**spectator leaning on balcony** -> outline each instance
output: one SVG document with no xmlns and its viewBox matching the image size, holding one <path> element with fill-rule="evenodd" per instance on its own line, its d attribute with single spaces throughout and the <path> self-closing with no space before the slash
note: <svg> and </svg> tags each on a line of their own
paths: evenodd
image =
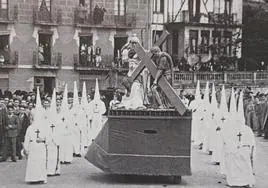
<svg viewBox="0 0 268 188">
<path fill-rule="evenodd" d="M 260 63 L 259 62 L 258 71 L 262 71 L 266 70 L 266 65 L 264 61 L 262 61 Z"/>
<path fill-rule="evenodd" d="M 101 48 L 97 46 L 95 52 L 96 66 L 97 67 L 102 67 L 101 62 L 102 61 L 101 54 Z"/>
</svg>

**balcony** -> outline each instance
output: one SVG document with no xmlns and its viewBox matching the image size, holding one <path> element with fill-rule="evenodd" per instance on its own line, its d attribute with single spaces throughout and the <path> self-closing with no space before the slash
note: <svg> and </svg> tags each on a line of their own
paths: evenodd
<svg viewBox="0 0 268 188">
<path fill-rule="evenodd" d="M 237 18 L 237 14 L 235 13 L 229 15 L 224 13 L 218 14 L 217 14 L 210 12 L 208 18 L 208 22 L 212 24 L 229 25 L 234 25 L 238 24 Z"/>
<path fill-rule="evenodd" d="M 125 73 L 128 71 L 128 67 L 124 66 L 119 63 L 114 63 L 118 61 L 116 60 L 114 60 L 113 55 L 102 55 L 102 60 L 98 65 L 95 60 L 88 61 L 90 60 L 87 59 L 91 59 L 87 56 L 80 56 L 80 59 L 78 54 L 74 54 L 74 69 L 78 71 L 86 71 L 94 73 L 99 73 L 99 74 L 103 73 L 107 73 L 110 71 L 115 71 L 119 73 Z"/>
<path fill-rule="evenodd" d="M 60 24 L 62 20 L 62 13 L 61 9 L 56 10 L 58 11 L 46 11 L 34 10 L 33 15 L 33 20 L 35 25 L 39 25 L 52 26 L 56 26 Z"/>
<path fill-rule="evenodd" d="M 169 13 L 167 17 L 167 23 L 178 23 L 192 25 L 201 25 L 205 24 L 209 26 L 214 26 L 215 24 L 221 26 L 227 26 L 225 25 L 232 26 L 236 26 L 240 25 L 237 17 L 237 13 L 228 14 L 224 13 L 217 13 L 209 12 L 208 15 L 206 15 L 202 13 L 200 13 L 194 16 L 190 17 L 189 12 L 190 11 L 185 10 L 183 11 L 182 11 L 178 14 L 173 14 Z"/>
<path fill-rule="evenodd" d="M 15 52 L 6 52 L 0 53 L 0 69 L 13 69 L 17 67 L 18 63 L 19 55 L 17 51 L 13 51 Z"/>
<path fill-rule="evenodd" d="M 109 14 L 104 14 L 103 21 L 100 21 L 96 19 L 96 16 L 94 16 L 94 12 L 90 14 L 88 10 L 86 8 L 82 7 L 78 7 L 75 11 L 75 19 L 74 17 L 76 27 L 81 27 L 108 28 L 132 28 L 136 26 L 136 14 L 134 13 L 126 13 L 126 15 L 122 16 L 115 15 Z"/>
<path fill-rule="evenodd" d="M 62 53 L 56 53 L 54 52 L 50 58 L 43 58 L 40 56 L 38 51 L 34 51 L 33 54 L 33 67 L 36 69 L 54 70 L 56 70 L 60 69 L 62 62 Z"/>
<path fill-rule="evenodd" d="M 11 9 L 9 7 L 5 9 L 1 8 L 0 9 L 0 23 L 14 23 L 18 18 L 18 5 L 16 5 L 15 4 L 14 9 L 13 8 L 11 12 Z M 12 12 L 13 14 L 10 13 Z"/>
<path fill-rule="evenodd" d="M 254 72 L 223 72 L 182 72 L 175 70 L 174 73 L 174 83 L 173 83 L 176 88 L 176 86 L 178 87 L 182 85 L 195 85 L 199 79 L 200 83 L 201 83 L 205 84 L 208 80 L 208 82 L 213 82 L 217 84 L 239 85 L 249 85 L 251 84 L 256 86 L 257 85 L 267 84 L 268 75 L 268 71 Z"/>
</svg>

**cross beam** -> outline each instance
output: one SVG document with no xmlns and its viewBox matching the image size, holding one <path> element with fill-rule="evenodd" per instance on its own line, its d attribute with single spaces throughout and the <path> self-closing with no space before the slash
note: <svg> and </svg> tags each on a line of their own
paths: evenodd
<svg viewBox="0 0 268 188">
<path fill-rule="evenodd" d="M 141 62 L 140 62 L 139 66 L 136 68 L 130 77 L 130 81 L 133 82 L 137 77 L 142 72 L 145 67 L 145 62 L 143 61 Z M 157 41 L 154 45 L 155 46 L 160 46 L 166 39 L 169 34 L 169 32 L 165 30 Z M 147 55 L 151 58 L 152 57 L 152 53 L 149 52 Z"/>
<path fill-rule="evenodd" d="M 147 54 L 143 47 L 138 43 L 137 42 L 134 46 L 135 51 L 142 60 L 138 67 L 135 69 L 138 71 L 134 71 L 131 77 L 132 77 L 132 79 L 137 77 L 143 69 L 145 67 L 147 67 L 151 75 L 155 78 L 157 72 L 157 68 L 153 61 L 151 60 L 152 54 L 150 53 Z M 175 91 L 164 76 L 161 76 L 158 82 L 158 84 L 171 103 L 180 114 L 181 115 L 182 115 L 186 112 L 186 108 L 184 104 L 181 100 L 179 96 L 177 95 Z M 166 39 L 166 38 L 169 33 L 166 31 L 163 32 L 165 33 L 161 35 L 160 40 L 155 44 L 163 43 L 164 39 Z"/>
</svg>

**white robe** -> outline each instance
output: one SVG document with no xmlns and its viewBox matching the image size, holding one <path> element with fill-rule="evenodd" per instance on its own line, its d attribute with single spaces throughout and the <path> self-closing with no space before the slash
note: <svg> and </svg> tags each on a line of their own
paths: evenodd
<svg viewBox="0 0 268 188">
<path fill-rule="evenodd" d="M 211 141 L 211 150 L 213 151 L 211 159 L 211 162 L 216 163 L 221 163 L 219 164 L 222 165 L 224 164 L 221 164 L 222 163 L 223 149 L 223 145 L 222 130 L 221 130 L 224 125 L 224 122 L 218 119 L 216 127 L 214 132 L 212 132 L 212 137 L 210 141 Z M 216 129 L 219 128 L 218 130 Z"/>
<path fill-rule="evenodd" d="M 198 102 L 197 100 L 193 100 L 193 102 L 192 100 L 189 106 L 189 109 L 192 110 L 192 121 L 191 125 L 192 123 L 191 139 L 194 143 L 194 145 L 197 141 L 198 133 L 198 128 L 200 121 L 199 122 L 200 118 L 200 112 L 198 106 Z"/>
<path fill-rule="evenodd" d="M 60 114 L 61 122 L 60 120 L 60 125 L 62 128 L 61 134 L 60 149 L 60 161 L 64 163 L 64 162 L 71 163 L 73 159 L 73 136 L 71 128 L 71 123 L 69 119 L 69 113 L 67 113 L 61 112 Z"/>
<path fill-rule="evenodd" d="M 254 171 L 255 158 L 256 154 L 255 139 L 254 134 L 251 129 L 244 124 L 240 129 L 235 129 L 229 128 L 224 130 L 224 156 L 226 172 L 226 179 L 229 186 L 244 186 L 246 185 L 253 186 L 255 182 Z M 240 142 L 238 134 L 241 133 Z"/>
<path fill-rule="evenodd" d="M 60 158 L 59 160 L 60 154 L 60 131 L 61 133 L 60 125 L 59 121 L 56 119 L 50 119 L 48 126 L 49 126 L 48 133 L 49 133 L 47 139 L 47 149 L 48 153 L 47 158 L 48 156 L 47 174 L 50 175 L 59 175 L 60 173 Z M 51 127 L 53 123 L 54 126 L 53 131 Z M 51 116 L 50 118 L 52 118 Z M 56 116 L 55 118 L 57 118 Z"/>
<path fill-rule="evenodd" d="M 89 108 L 91 112 L 92 116 L 91 129 L 92 127 L 92 139 L 95 139 L 98 134 L 102 128 L 103 126 L 102 116 L 106 111 L 105 103 L 103 101 L 99 100 L 92 100 L 89 104 Z"/>
<path fill-rule="evenodd" d="M 45 184 L 47 181 L 47 151 L 45 143 L 37 143 L 37 135 L 36 131 L 38 130 L 40 131 L 39 136 L 39 138 L 46 139 L 46 131 L 40 127 L 40 129 L 36 124 L 36 122 L 33 122 L 33 124 L 27 128 L 26 135 L 25 134 L 24 148 L 28 156 L 27 159 L 26 173 L 25 178 L 25 182 L 35 182 L 44 181 Z"/>
<path fill-rule="evenodd" d="M 76 107 L 78 108 L 72 108 L 71 112 L 72 118 L 72 122 L 73 140 L 73 153 L 77 155 L 80 155 L 84 153 L 84 146 L 82 140 L 82 132 L 86 126 L 86 118 L 85 114 L 80 107 Z"/>
</svg>

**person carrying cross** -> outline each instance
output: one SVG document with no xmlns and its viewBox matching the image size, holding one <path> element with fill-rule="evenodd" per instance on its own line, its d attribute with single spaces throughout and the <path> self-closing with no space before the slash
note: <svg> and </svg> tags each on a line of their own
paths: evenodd
<svg viewBox="0 0 268 188">
<path fill-rule="evenodd" d="M 153 107 L 160 108 L 168 108 L 172 107 L 171 103 L 170 102 L 159 86 L 158 83 L 159 79 L 163 76 L 166 78 L 170 85 L 172 85 L 172 78 L 173 66 L 173 62 L 170 56 L 170 55 L 165 52 L 161 52 L 160 48 L 157 46 L 155 46 L 149 51 L 153 54 L 152 59 L 155 63 L 157 67 L 157 72 L 155 78 L 151 87 L 153 96 Z"/>
</svg>

